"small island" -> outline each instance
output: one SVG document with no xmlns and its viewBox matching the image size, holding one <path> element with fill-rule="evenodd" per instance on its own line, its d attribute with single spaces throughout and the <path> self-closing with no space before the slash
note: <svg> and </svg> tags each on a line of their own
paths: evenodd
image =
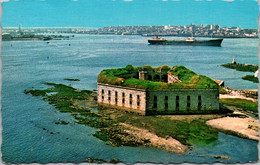
<svg viewBox="0 0 260 165">
<path fill-rule="evenodd" d="M 92 135 L 109 144 L 116 146 L 150 146 L 163 149 L 175 153 L 185 153 L 192 149 L 194 144 L 205 145 L 209 145 L 215 142 L 218 138 L 219 131 L 241 137 L 255 140 L 259 140 L 258 129 L 258 119 L 252 116 L 252 110 L 256 113 L 257 106 L 250 109 L 249 107 L 257 105 L 257 100 L 252 92 L 239 91 L 230 89 L 225 87 L 220 87 L 211 79 L 205 76 L 200 80 L 200 76 L 183 66 L 176 66 L 171 68 L 167 66 L 155 67 L 148 66 L 136 67 L 129 65 L 127 67 L 115 69 L 105 69 L 98 75 L 98 83 L 110 83 L 113 87 L 118 86 L 124 90 L 133 90 L 139 92 L 160 91 L 185 90 L 194 90 L 196 96 L 196 90 L 214 90 L 221 91 L 219 108 L 218 112 L 194 114 L 195 109 L 188 109 L 188 102 L 180 103 L 185 105 L 185 111 L 189 110 L 189 114 L 178 114 L 158 115 L 154 113 L 147 115 L 141 115 L 135 111 L 129 111 L 129 108 L 121 107 L 100 102 L 99 99 L 102 98 L 102 88 L 99 87 L 98 93 L 87 90 L 79 90 L 67 85 L 47 82 L 45 84 L 50 87 L 42 90 L 33 89 L 24 91 L 24 93 L 40 97 L 54 106 L 59 112 L 69 113 L 75 118 L 75 123 L 85 125 L 96 128 L 96 132 Z M 170 74 L 176 76 L 175 85 L 166 83 L 167 78 L 163 78 L 164 74 L 160 73 L 165 69 Z M 156 81 L 145 80 L 149 74 L 141 74 L 149 70 L 153 75 L 151 79 Z M 125 94 L 125 105 L 131 103 L 130 94 Z M 66 125 L 74 123 L 61 120 L 57 120 L 56 124 L 62 124 Z M 115 101 L 115 91 L 111 90 L 110 95 L 110 99 Z M 132 93 L 132 104 L 137 104 L 138 99 Z M 103 92 L 107 95 L 103 98 L 109 100 L 109 91 Z M 235 98 L 240 98 L 236 104 L 232 104 Z M 246 101 L 246 106 L 241 107 L 240 103 Z M 157 74 L 162 74 L 162 79 L 156 78 Z M 145 79 L 137 79 L 139 74 Z M 127 79 L 133 82 L 130 87 Z M 165 100 L 162 100 L 163 105 L 167 105 Z M 201 106 L 205 100 L 203 96 Z M 140 94 L 140 107 L 142 98 Z M 200 81 L 199 85 L 193 84 Z M 152 97 L 153 105 L 154 105 L 154 97 Z M 174 110 L 169 107 L 168 111 Z M 200 103 L 196 101 L 196 106 Z M 179 111 L 184 111 L 180 107 Z M 158 81 L 163 79 L 165 82 Z M 157 108 L 160 104 L 158 101 Z M 139 85 L 138 81 L 142 82 Z M 170 101 L 170 96 L 167 100 Z M 120 95 L 118 90 L 118 96 Z M 168 105 L 172 104 L 168 102 Z"/>
<path fill-rule="evenodd" d="M 249 72 L 256 72 L 258 69 L 258 65 L 248 64 L 232 63 L 226 63 L 228 64 L 223 64 L 221 65 L 227 68 L 234 69 L 238 71 Z"/>
<path fill-rule="evenodd" d="M 253 75 L 246 75 L 241 78 L 244 80 L 246 80 L 251 81 L 255 83 L 259 83 L 258 77 L 256 77 Z"/>
</svg>

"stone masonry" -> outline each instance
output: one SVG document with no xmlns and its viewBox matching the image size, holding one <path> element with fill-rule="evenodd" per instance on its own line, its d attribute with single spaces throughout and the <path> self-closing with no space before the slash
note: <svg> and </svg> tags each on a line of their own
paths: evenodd
<svg viewBox="0 0 260 165">
<path fill-rule="evenodd" d="M 98 83 L 98 102 L 101 103 L 113 106 L 121 107 L 121 108 L 132 111 L 142 114 L 145 114 L 146 106 L 146 91 L 141 89 L 131 88 L 118 86 Z"/>
<path fill-rule="evenodd" d="M 148 90 L 132 88 L 118 86 L 106 84 L 98 83 L 98 102 L 107 105 L 119 107 L 126 110 L 136 112 L 144 115 L 161 114 L 199 114 L 213 113 L 218 112 L 219 108 L 219 102 L 218 89 L 181 89 L 159 90 Z"/>
<path fill-rule="evenodd" d="M 175 114 L 198 114 L 219 113 L 219 88 L 207 88 L 203 89 L 195 88 L 155 89 L 142 89 L 123 86 L 109 84 L 103 83 L 98 83 L 98 103 L 101 104 L 116 107 L 122 109 L 139 113 L 145 115 Z M 154 71 L 147 69 L 143 71 L 139 71 L 138 75 L 140 80 L 158 81 L 170 83 L 181 83 L 181 80 L 176 76 L 172 75 L 166 70 Z"/>
</svg>

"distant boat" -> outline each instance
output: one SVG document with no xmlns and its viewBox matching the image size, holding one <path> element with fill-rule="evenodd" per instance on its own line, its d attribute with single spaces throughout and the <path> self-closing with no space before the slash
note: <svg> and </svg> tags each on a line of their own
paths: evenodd
<svg viewBox="0 0 260 165">
<path fill-rule="evenodd" d="M 158 36 L 156 36 L 152 39 L 148 39 L 148 42 L 153 45 L 181 45 L 198 46 L 221 46 L 223 39 L 217 39 L 201 40 L 197 40 L 193 37 L 189 37 L 185 40 L 167 40 L 163 38 L 158 38 Z"/>
<path fill-rule="evenodd" d="M 43 40 L 45 41 L 53 39 L 50 37 L 44 37 Z"/>
</svg>

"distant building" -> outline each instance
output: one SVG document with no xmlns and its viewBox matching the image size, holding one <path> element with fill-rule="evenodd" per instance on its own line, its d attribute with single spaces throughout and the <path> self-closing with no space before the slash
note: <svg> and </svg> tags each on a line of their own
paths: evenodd
<svg viewBox="0 0 260 165">
<path fill-rule="evenodd" d="M 129 65 L 124 68 L 102 70 L 98 77 L 98 103 L 100 104 L 112 106 L 146 115 L 163 114 L 198 114 L 215 113 L 219 112 L 219 87 L 217 83 L 211 79 L 205 76 L 197 74 L 183 66 L 176 66 L 171 68 L 167 65 L 156 68 L 152 68 L 151 66 L 135 67 Z"/>
<path fill-rule="evenodd" d="M 171 28 L 171 26 L 169 24 L 168 26 L 164 26 L 164 29 L 167 30 Z"/>
<path fill-rule="evenodd" d="M 19 34 L 22 35 L 23 35 L 22 26 L 20 23 L 19 28 Z"/>
</svg>

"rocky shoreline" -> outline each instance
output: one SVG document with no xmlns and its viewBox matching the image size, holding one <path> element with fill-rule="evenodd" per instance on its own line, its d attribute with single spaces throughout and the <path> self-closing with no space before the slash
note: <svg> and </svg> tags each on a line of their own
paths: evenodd
<svg viewBox="0 0 260 165">
<path fill-rule="evenodd" d="M 220 97 L 236 97 L 240 98 L 247 99 L 255 101 L 258 101 L 258 91 L 257 89 L 247 90 L 249 89 L 245 90 L 233 89 L 226 87 L 221 88 L 224 89 L 226 92 L 226 94 L 220 94 Z"/>
<path fill-rule="evenodd" d="M 246 118 L 232 117 L 227 117 L 216 119 L 210 120 L 206 122 L 208 125 L 221 131 L 222 132 L 229 134 L 235 135 L 240 137 L 249 139 L 259 141 L 259 131 L 258 133 L 259 127 L 259 120 L 255 119 L 251 117 L 247 116 Z"/>
<path fill-rule="evenodd" d="M 226 106 L 233 111 L 234 111 L 232 115 L 233 116 L 229 116 L 221 118 L 209 120 L 205 123 L 208 125 L 219 130 L 220 131 L 229 134 L 235 135 L 240 137 L 249 139 L 259 141 L 259 120 L 257 116 L 258 116 L 258 112 L 246 111 L 246 110 L 239 107 L 233 106 L 227 104 Z M 222 88 L 228 93 L 224 94 L 220 94 L 220 100 L 227 99 L 232 99 L 236 100 L 238 99 L 243 100 L 247 100 L 253 102 L 250 104 L 257 104 L 258 102 L 258 91 L 257 89 L 253 90 L 241 90 L 231 89 L 226 87 Z"/>
<path fill-rule="evenodd" d="M 177 153 L 184 153 L 187 149 L 188 147 L 182 144 L 177 140 L 170 137 L 166 139 L 158 136 L 157 135 L 152 133 L 145 129 L 143 129 L 124 123 L 120 123 L 120 125 L 124 128 L 126 132 L 140 139 L 144 139 L 146 141 L 150 141 L 144 145 L 146 145 L 158 148 L 164 149 L 167 151 Z"/>
</svg>

